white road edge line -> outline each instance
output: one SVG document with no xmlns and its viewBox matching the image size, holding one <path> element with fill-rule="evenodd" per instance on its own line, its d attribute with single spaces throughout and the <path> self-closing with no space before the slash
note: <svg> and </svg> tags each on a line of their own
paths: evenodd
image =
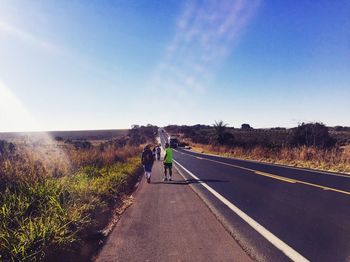
<svg viewBox="0 0 350 262">
<path fill-rule="evenodd" d="M 282 252 L 293 261 L 310 261 L 304 257 L 299 253 L 291 247 L 277 237 L 261 225 L 246 214 L 241 210 L 220 194 L 208 185 L 202 181 L 201 185 L 203 186 L 211 193 L 227 206 L 235 213 L 266 239 L 273 245 Z M 177 161 L 173 159 L 173 161 L 190 175 L 197 180 L 201 180 L 191 172 L 184 167 Z"/>
</svg>

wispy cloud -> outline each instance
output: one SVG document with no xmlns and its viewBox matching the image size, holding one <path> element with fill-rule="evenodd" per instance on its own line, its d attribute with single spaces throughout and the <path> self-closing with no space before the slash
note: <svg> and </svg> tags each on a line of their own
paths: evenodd
<svg viewBox="0 0 350 262">
<path fill-rule="evenodd" d="M 57 46 L 52 43 L 35 35 L 28 32 L 22 30 L 14 26 L 2 21 L 0 21 L 0 33 L 2 32 L 18 39 L 23 42 L 39 48 L 51 51 L 57 50 Z"/>
<path fill-rule="evenodd" d="M 160 64 L 156 70 L 152 85 L 157 91 L 163 92 L 174 91 L 181 99 L 194 92 L 203 92 L 214 76 L 219 65 L 227 58 L 258 6 L 259 0 L 212 0 L 208 1 L 195 1 L 188 4 L 179 18 L 177 24 L 175 36 L 167 48 L 164 56 Z"/>
<path fill-rule="evenodd" d="M 65 48 L 64 46 L 55 44 L 53 42 L 30 33 L 19 28 L 2 21 L 0 21 L 0 34 L 3 33 L 16 39 L 24 43 L 35 47 L 43 51 L 49 51 L 53 52 L 58 55 L 60 60 L 64 60 L 68 63 L 76 66 L 84 70 L 93 72 L 99 75 L 106 77 L 111 75 L 111 71 L 105 70 L 100 68 L 93 63 L 89 62 L 89 58 L 84 55 L 86 54 L 80 55 L 82 54 L 72 52 L 69 48 Z"/>
</svg>

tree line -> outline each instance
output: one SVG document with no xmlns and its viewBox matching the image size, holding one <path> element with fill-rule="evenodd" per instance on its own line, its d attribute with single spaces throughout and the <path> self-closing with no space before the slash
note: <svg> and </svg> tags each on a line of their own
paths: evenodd
<svg viewBox="0 0 350 262">
<path fill-rule="evenodd" d="M 165 128 L 171 133 L 181 133 L 186 138 L 188 138 L 195 143 L 231 146 L 251 147 L 260 146 L 273 148 L 276 147 L 295 147 L 302 146 L 324 148 L 324 149 L 333 147 L 337 144 L 337 140 L 330 135 L 329 128 L 322 123 L 300 123 L 297 127 L 289 129 L 283 128 L 274 128 L 261 130 L 255 129 L 248 124 L 242 124 L 241 129 L 234 129 L 222 121 L 216 121 L 212 126 L 206 125 L 182 126 L 177 126 L 173 125 Z"/>
</svg>

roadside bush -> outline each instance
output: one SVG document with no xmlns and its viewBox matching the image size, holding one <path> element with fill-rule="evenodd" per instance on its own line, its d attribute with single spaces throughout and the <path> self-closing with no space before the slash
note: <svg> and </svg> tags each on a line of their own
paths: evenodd
<svg viewBox="0 0 350 262">
<path fill-rule="evenodd" d="M 293 129 L 291 136 L 291 144 L 294 146 L 305 146 L 309 147 L 328 148 L 334 146 L 336 141 L 332 138 L 331 138 L 329 134 L 328 129 L 324 124 L 320 123 L 303 123 L 297 127 Z"/>
<path fill-rule="evenodd" d="M 92 144 L 88 141 L 77 141 L 73 142 L 73 143 L 76 149 L 90 149 L 92 148 Z"/>
<path fill-rule="evenodd" d="M 194 134 L 192 138 L 191 136 L 191 140 L 196 143 L 207 144 L 211 143 L 210 142 L 210 135 L 208 135 L 208 132 L 204 131 L 199 131 L 195 133 L 195 136 Z"/>
<path fill-rule="evenodd" d="M 241 129 L 246 131 L 250 131 L 254 129 L 248 124 L 245 123 L 241 125 Z"/>
</svg>

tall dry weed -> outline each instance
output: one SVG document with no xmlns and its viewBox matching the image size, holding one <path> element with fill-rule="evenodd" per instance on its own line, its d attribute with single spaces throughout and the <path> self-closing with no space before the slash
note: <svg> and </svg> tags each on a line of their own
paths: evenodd
<svg viewBox="0 0 350 262">
<path fill-rule="evenodd" d="M 350 146 L 340 148 L 322 149 L 314 147 L 305 147 L 307 146 L 295 147 L 269 148 L 258 146 L 252 148 L 234 147 L 207 145 L 191 143 L 192 148 L 197 151 L 207 153 L 212 153 L 235 158 L 247 159 L 294 166 L 339 172 L 350 173 Z"/>
<path fill-rule="evenodd" d="M 86 149 L 78 149 L 71 145 L 62 143 L 56 145 L 47 143 L 39 145 L 20 145 L 10 154 L 0 155 L 0 261 L 34 261 L 44 257 L 46 251 L 64 248 L 75 242 L 79 241 L 80 233 L 87 230 L 92 224 L 91 215 L 98 208 L 108 204 L 120 194 L 123 194 L 134 181 L 140 166 L 139 155 L 142 149 L 137 146 L 126 146 L 118 148 L 114 146 L 94 147 Z"/>
<path fill-rule="evenodd" d="M 95 147 L 91 149 L 85 150 L 67 150 L 67 154 L 70 161 L 72 167 L 77 168 L 88 165 L 92 165 L 97 167 L 108 166 L 113 164 L 116 162 L 124 162 L 129 158 L 134 157 L 139 155 L 141 151 L 141 147 L 135 146 L 125 146 L 122 148 L 116 148 L 112 146 L 105 148 L 102 151 L 99 147 Z"/>
</svg>

